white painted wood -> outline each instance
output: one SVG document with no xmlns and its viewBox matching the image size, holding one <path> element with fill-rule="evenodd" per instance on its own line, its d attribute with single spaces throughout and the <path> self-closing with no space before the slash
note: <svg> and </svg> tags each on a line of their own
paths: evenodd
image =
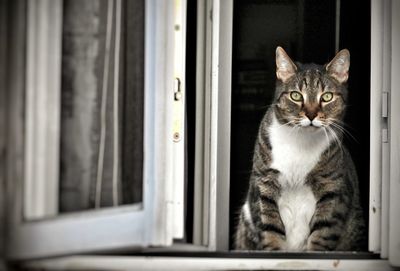
<svg viewBox="0 0 400 271">
<path fill-rule="evenodd" d="M 194 243 L 198 245 L 206 245 L 211 250 L 226 250 L 229 246 L 229 200 L 230 146 L 231 80 L 232 38 L 233 2 L 229 1 L 208 1 L 198 1 L 197 42 L 196 105 L 196 131 L 195 186 Z"/>
<path fill-rule="evenodd" d="M 382 155 L 381 156 L 382 169 L 381 176 L 382 181 L 381 194 L 381 223 L 380 227 L 381 231 L 380 234 L 381 238 L 380 242 L 381 246 L 380 252 L 381 257 L 386 259 L 388 258 L 389 240 L 389 212 L 390 204 L 389 206 L 390 197 L 389 199 L 390 187 L 390 172 L 389 168 L 390 164 L 390 145 L 387 141 L 381 143 L 382 147 L 381 148 Z M 381 130 L 381 134 L 382 142 L 387 133 L 387 129 L 385 128 Z"/>
<path fill-rule="evenodd" d="M 377 271 L 395 270 L 385 260 L 367 260 L 319 259 L 261 259 L 239 258 L 201 258 L 187 257 L 183 258 L 175 257 L 135 257 L 129 256 L 125 257 L 121 256 L 73 256 L 69 257 L 31 262 L 23 265 L 31 270 L 144 270 L 191 270 L 195 271 L 206 270 L 331 270 L 346 271 L 350 270 L 355 271 Z"/>
<path fill-rule="evenodd" d="M 381 163 L 381 181 L 382 179 L 381 193 L 381 258 L 388 258 L 389 240 L 389 217 L 390 205 L 389 201 L 390 197 L 389 195 L 390 191 L 390 178 L 389 174 L 390 166 L 389 162 L 390 150 L 390 143 L 383 137 L 388 129 L 388 119 L 383 117 L 382 110 L 379 113 L 381 120 L 381 140 L 382 144 Z M 391 64 L 391 52 L 390 54 L 391 46 L 391 0 L 382 1 L 383 8 L 382 21 L 382 26 L 381 31 L 383 32 L 382 47 L 382 65 L 381 69 L 382 77 L 382 83 L 379 100 L 382 109 L 382 102 L 383 93 L 390 92 Z"/>
<path fill-rule="evenodd" d="M 230 121 L 231 99 L 231 69 L 232 47 L 232 27 L 233 5 L 231 1 L 209 1 L 198 1 L 197 40 L 196 101 L 196 137 L 195 186 L 194 243 L 198 245 L 206 245 L 210 250 L 223 249 L 228 249 L 229 241 L 229 186 L 230 156 Z"/>
<path fill-rule="evenodd" d="M 172 198 L 170 199 L 174 204 L 173 216 L 172 218 L 173 224 L 174 238 L 181 239 L 184 237 L 184 229 L 185 223 L 184 219 L 185 201 L 185 130 L 186 114 L 185 110 L 186 82 L 185 78 L 186 42 L 186 0 L 175 0 L 175 19 L 174 48 L 174 68 L 175 86 L 173 90 L 175 95 L 171 103 L 173 103 L 173 133 L 170 137 L 173 142 L 173 184 L 171 194 Z"/>
<path fill-rule="evenodd" d="M 144 205 L 149 216 L 144 225 L 147 229 L 149 242 L 154 246 L 162 246 L 171 245 L 175 232 L 174 215 L 176 204 L 173 190 L 174 186 L 174 156 L 173 127 L 174 75 L 175 17 L 174 13 L 175 5 L 174 1 L 152 0 L 147 0 L 145 17 L 146 23 L 146 43 L 145 95 L 145 121 L 144 150 L 144 174 L 145 190 Z M 178 216 L 183 215 L 179 212 Z"/>
<path fill-rule="evenodd" d="M 203 238 L 203 243 L 208 246 L 210 242 L 210 206 L 211 190 L 210 182 L 211 162 L 210 158 L 211 154 L 211 131 L 212 127 L 211 122 L 212 118 L 211 105 L 211 82 L 212 60 L 212 0 L 206 0 L 204 18 L 205 22 L 205 61 L 205 76 L 204 81 L 205 85 L 204 94 L 204 106 L 205 104 L 204 113 L 204 179 L 203 184 L 204 202 L 203 213 L 204 217 Z"/>
<path fill-rule="evenodd" d="M 389 158 L 390 148 L 388 143 L 384 136 L 388 128 L 388 120 L 384 115 L 382 111 L 383 100 L 382 99 L 384 93 L 390 92 L 390 50 L 391 36 L 390 32 L 391 26 L 391 15 L 390 10 L 391 0 L 379 2 L 380 6 L 376 3 L 374 3 L 376 11 L 375 31 L 381 32 L 376 34 L 380 40 L 375 42 L 379 44 L 375 50 L 371 52 L 372 61 L 378 61 L 375 63 L 371 63 L 371 72 L 377 73 L 370 78 L 379 78 L 380 89 L 372 89 L 373 85 L 371 83 L 371 104 L 380 103 L 373 108 L 371 108 L 371 129 L 375 129 L 371 135 L 371 140 L 375 139 L 379 130 L 379 138 L 381 146 L 379 147 L 380 155 L 376 156 L 373 153 L 373 149 L 371 149 L 371 159 L 379 159 L 380 171 L 380 213 L 381 218 L 380 229 L 380 253 L 382 258 L 388 258 L 389 226 L 389 192 L 390 188 L 389 171 Z M 371 178 L 371 196 L 377 194 L 377 189 L 373 183 L 376 179 Z M 374 126 L 373 120 L 374 116 L 379 118 L 379 127 Z M 376 204 L 369 207 L 372 208 L 379 205 Z M 371 237 L 376 239 L 377 235 Z M 376 60 L 376 56 L 381 59 Z M 372 111 L 374 108 L 378 111 Z M 375 112 L 373 117 L 372 112 Z M 371 171 L 376 168 L 371 168 Z M 374 209 L 371 209 L 373 214 Z M 379 208 L 377 212 L 379 215 Z"/>
<path fill-rule="evenodd" d="M 231 111 L 231 84 L 232 38 L 233 12 L 233 2 L 229 0 L 214 0 L 212 3 L 212 12 L 211 16 L 212 32 L 211 43 L 212 47 L 211 58 L 211 82 L 210 105 L 210 148 L 209 157 L 205 158 L 210 161 L 209 174 L 210 189 L 209 190 L 210 202 L 209 241 L 208 245 L 211 250 L 225 250 L 229 249 L 229 194 L 230 172 L 230 145 Z"/>
<path fill-rule="evenodd" d="M 400 267 L 400 198 L 398 194 L 400 190 L 400 106 L 400 26 L 400 1 L 391 1 L 391 75 L 391 89 L 389 127 L 389 139 L 391 151 L 390 154 L 390 193 L 389 236 L 389 262 L 394 266 Z"/>
<path fill-rule="evenodd" d="M 383 60 L 383 11 L 383 2 L 379 1 L 371 1 L 371 81 L 370 85 L 371 89 L 370 93 L 371 97 L 370 102 L 371 100 L 370 108 L 371 112 L 370 117 L 370 190 L 369 211 L 369 251 L 379 252 L 381 248 L 381 197 L 382 181 L 381 177 L 382 167 L 381 132 L 382 128 L 381 105 L 380 101 L 381 96 L 383 76 L 382 72 Z"/>
<path fill-rule="evenodd" d="M 211 105 L 211 81 L 212 59 L 212 25 L 211 21 L 212 7 L 212 0 L 198 1 L 197 49 L 196 94 L 196 105 L 197 109 L 196 114 L 196 141 L 195 182 L 197 191 L 195 191 L 196 197 L 195 221 L 200 224 L 194 225 L 194 236 L 196 244 L 207 246 L 210 242 L 209 238 L 210 226 L 210 194 L 211 142 L 211 133 L 212 127 L 211 122 L 212 118 Z M 197 208 L 200 204 L 201 208 Z"/>
<path fill-rule="evenodd" d="M 59 159 L 60 107 L 61 63 L 62 4 L 62 0 L 34 0 L 27 2 L 27 47 L 26 80 L 26 115 L 25 158 L 25 172 L 23 213 L 25 219 L 38 219 L 56 215 L 58 211 L 58 193 Z"/>
<path fill-rule="evenodd" d="M 48 220 L 44 222 L 35 223 L 35 222 L 28 223 L 10 233 L 7 255 L 8 259 L 28 259 L 39 258 L 76 253 L 86 253 L 89 251 L 100 251 L 133 247 L 140 247 L 148 245 L 146 238 L 146 230 L 143 226 L 142 222 L 146 220 L 146 213 L 133 208 L 132 210 L 128 210 L 106 214 L 89 215 L 81 216 L 68 216 L 61 218 Z"/>
</svg>

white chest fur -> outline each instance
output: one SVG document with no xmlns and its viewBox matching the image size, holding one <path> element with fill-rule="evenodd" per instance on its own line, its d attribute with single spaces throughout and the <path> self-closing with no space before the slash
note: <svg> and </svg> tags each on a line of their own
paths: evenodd
<svg viewBox="0 0 400 271">
<path fill-rule="evenodd" d="M 312 131 L 301 128 L 301 129 L 280 125 L 274 117 L 272 124 L 269 129 L 269 137 L 272 148 L 272 159 L 271 168 L 277 169 L 280 173 L 279 181 L 282 187 L 281 196 L 278 201 L 278 206 L 282 220 L 285 226 L 287 250 L 297 251 L 304 249 L 309 233 L 309 223 L 315 210 L 316 200 L 310 188 L 305 183 L 306 176 L 316 165 L 322 153 L 329 146 L 329 140 L 322 129 L 319 131 Z"/>
<path fill-rule="evenodd" d="M 310 233 L 309 223 L 315 211 L 316 204 L 316 200 L 311 190 L 308 186 L 304 185 L 299 187 L 284 188 L 278 201 L 278 207 L 282 221 L 285 227 L 286 239 L 286 250 L 291 251 L 300 251 L 306 249 L 307 239 Z"/>
<path fill-rule="evenodd" d="M 271 167 L 280 171 L 282 179 L 282 185 L 294 186 L 303 184 L 306 176 L 315 166 L 324 150 L 329 146 L 329 139 L 322 129 L 322 128 L 317 131 L 314 131 L 303 128 L 294 128 L 286 125 L 282 126 L 274 117 L 272 124 L 269 128 L 269 137 L 272 148 L 272 162 Z"/>
</svg>

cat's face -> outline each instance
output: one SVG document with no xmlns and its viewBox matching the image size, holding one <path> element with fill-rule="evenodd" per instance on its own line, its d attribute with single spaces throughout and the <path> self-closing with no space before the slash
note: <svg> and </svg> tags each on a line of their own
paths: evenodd
<svg viewBox="0 0 400 271">
<path fill-rule="evenodd" d="M 278 47 L 276 53 L 277 75 L 277 80 L 275 108 L 275 112 L 278 119 L 282 124 L 304 128 L 311 130 L 317 130 L 322 127 L 327 127 L 339 125 L 342 120 L 345 110 L 345 101 L 347 97 L 347 91 L 346 84 L 348 77 L 348 73 L 350 62 L 350 56 L 348 50 L 343 50 L 339 52 L 331 62 L 324 66 L 312 64 L 307 65 L 295 64 L 292 61 L 282 48 Z"/>
</svg>

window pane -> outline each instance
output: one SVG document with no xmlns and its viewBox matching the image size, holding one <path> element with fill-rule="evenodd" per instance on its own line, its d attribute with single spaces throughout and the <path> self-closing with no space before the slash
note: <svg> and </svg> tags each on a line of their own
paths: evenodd
<svg viewBox="0 0 400 271">
<path fill-rule="evenodd" d="M 122 1 L 122 6 L 118 6 L 119 1 L 106 1 L 92 0 L 88 1 L 64 0 L 62 56 L 62 97 L 60 177 L 60 212 L 67 212 L 141 202 L 142 198 L 143 119 L 144 21 L 144 1 Z"/>
</svg>

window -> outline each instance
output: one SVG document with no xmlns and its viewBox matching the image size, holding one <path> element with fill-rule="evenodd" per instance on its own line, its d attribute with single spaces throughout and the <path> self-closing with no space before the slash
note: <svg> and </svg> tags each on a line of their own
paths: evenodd
<svg viewBox="0 0 400 271">
<path fill-rule="evenodd" d="M 38 0 L 34 1 L 19 1 L 14 5 L 15 23 L 21 30 L 16 39 L 27 47 L 19 47 L 14 56 L 15 63 L 21 63 L 21 67 L 12 71 L 14 78 L 26 78 L 24 85 L 12 85 L 16 109 L 10 114 L 15 130 L 22 137 L 11 141 L 12 155 L 24 158 L 20 163 L 10 164 L 15 174 L 10 180 L 10 225 L 8 253 L 10 259 L 26 259 L 83 252 L 171 245 L 173 238 L 182 238 L 183 218 L 183 180 L 174 164 L 184 155 L 172 142 L 173 117 L 181 121 L 175 110 L 183 101 L 174 101 L 174 77 L 182 78 L 182 55 L 173 52 L 184 38 L 177 27 L 184 26 L 181 4 L 168 3 L 158 4 L 154 1 L 90 1 L 83 3 L 71 0 L 59 1 Z"/>
<path fill-rule="evenodd" d="M 94 208 L 132 204 L 142 202 L 143 187 L 142 178 L 143 155 L 144 51 L 144 1 L 108 2 L 91 2 L 63 1 L 61 85 L 60 156 L 59 212 L 64 213 Z"/>
<path fill-rule="evenodd" d="M 9 125 L 8 146 L 9 225 L 8 257 L 17 261 L 85 253 L 96 253 L 148 255 L 165 255 L 174 250 L 176 257 L 191 250 L 194 255 L 241 259 L 245 257 L 268 258 L 265 268 L 276 267 L 288 254 L 271 254 L 263 252 L 250 253 L 230 251 L 235 215 L 243 199 L 246 189 L 254 140 L 259 123 L 272 92 L 274 76 L 274 50 L 277 45 L 283 46 L 295 60 L 324 63 L 340 48 L 349 48 L 352 55 L 350 90 L 352 104 L 347 117 L 357 144 L 351 137 L 346 139 L 358 168 L 365 214 L 369 224 L 369 253 L 314 254 L 324 261 L 336 258 L 359 259 L 384 257 L 397 266 L 399 217 L 393 206 L 397 206 L 398 156 L 398 101 L 399 39 L 397 29 L 400 7 L 396 1 L 371 2 L 371 14 L 358 11 L 356 4 L 343 1 L 244 1 L 240 0 L 174 1 L 141 0 L 131 1 L 18 0 L 12 5 L 13 27 L 19 30 L 9 43 L 20 44 L 11 50 Z M 98 258 L 77 257 L 72 262 L 84 259 L 96 266 Z M 306 254 L 289 254 L 306 261 Z M 357 22 L 352 21 L 357 12 Z"/>
</svg>

